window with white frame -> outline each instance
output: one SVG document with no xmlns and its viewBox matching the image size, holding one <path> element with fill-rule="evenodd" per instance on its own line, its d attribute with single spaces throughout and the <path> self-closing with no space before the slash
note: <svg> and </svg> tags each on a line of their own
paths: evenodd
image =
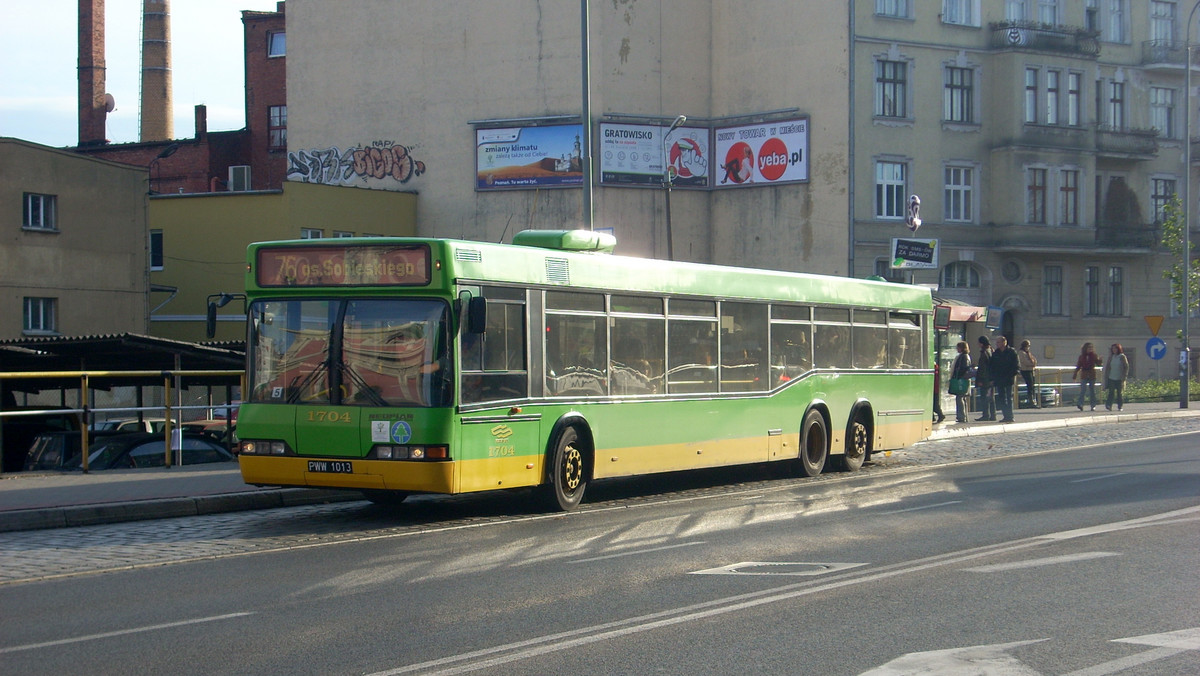
<svg viewBox="0 0 1200 676">
<path fill-rule="evenodd" d="M 42 230 L 57 230 L 56 207 L 56 196 L 36 193 L 23 193 L 23 217 L 22 224 L 24 228 Z"/>
<path fill-rule="evenodd" d="M 287 143 L 287 105 L 279 105 L 268 107 L 268 148 L 272 150 L 286 149 Z"/>
<path fill-rule="evenodd" d="M 1090 316 L 1098 316 L 1102 314 L 1102 304 L 1100 270 L 1099 266 L 1086 266 L 1084 273 L 1084 314 Z"/>
<path fill-rule="evenodd" d="M 1056 70 L 1048 70 L 1046 73 L 1046 112 L 1045 123 L 1049 125 L 1055 125 L 1059 124 L 1059 106 L 1060 84 L 1061 72 Z"/>
<path fill-rule="evenodd" d="M 150 269 L 154 271 L 162 271 L 164 266 L 163 230 L 159 229 L 153 229 L 149 231 L 150 257 Z"/>
<path fill-rule="evenodd" d="M 346 238 L 355 237 L 354 233 L 350 231 L 346 231 L 334 230 L 332 234 L 333 238 Z"/>
<path fill-rule="evenodd" d="M 1150 87 L 1150 108 L 1151 126 L 1158 130 L 1163 138 L 1172 139 L 1176 137 L 1176 127 L 1174 123 L 1175 109 L 1175 93 L 1173 89 L 1161 87 Z"/>
<path fill-rule="evenodd" d="M 1072 126 L 1079 126 L 1081 122 L 1082 80 L 1082 74 L 1078 72 L 1068 72 L 1067 77 L 1067 113 L 1066 124 Z"/>
<path fill-rule="evenodd" d="M 1060 316 L 1063 314 L 1063 269 L 1061 265 L 1045 265 L 1043 271 L 1042 315 Z"/>
<path fill-rule="evenodd" d="M 877 15 L 896 18 L 908 18 L 911 16 L 910 11 L 910 0 L 876 0 L 876 7 L 875 11 Z"/>
<path fill-rule="evenodd" d="M 1123 268 L 1119 266 L 1112 266 L 1108 270 L 1107 314 L 1111 316 L 1121 316 L 1125 315 L 1124 306 Z"/>
<path fill-rule="evenodd" d="M 1174 47 L 1176 38 L 1177 3 L 1173 0 L 1150 0 L 1150 37 L 1154 44 L 1165 47 Z"/>
<path fill-rule="evenodd" d="M 940 285 L 942 289 L 978 289 L 981 285 L 981 278 L 977 268 L 972 263 L 964 261 L 956 261 L 948 264 L 943 268 Z"/>
<path fill-rule="evenodd" d="M 1061 169 L 1058 174 L 1059 182 L 1059 225 L 1079 225 L 1079 171 L 1075 169 Z"/>
<path fill-rule="evenodd" d="M 1116 43 L 1129 43 L 1128 26 L 1128 0 L 1106 0 L 1108 7 L 1108 15 L 1105 29 L 1102 35 L 1105 40 Z"/>
<path fill-rule="evenodd" d="M 286 33 L 281 31 L 279 32 L 270 32 L 267 36 L 267 57 L 281 57 L 286 55 Z"/>
<path fill-rule="evenodd" d="M 1123 82 L 1111 81 L 1108 88 L 1109 93 L 1107 113 L 1108 111 L 1107 121 L 1111 128 L 1118 130 L 1125 130 L 1125 85 Z"/>
<path fill-rule="evenodd" d="M 944 119 L 951 122 L 970 123 L 975 122 L 973 102 L 974 94 L 974 70 L 970 68 L 946 67 L 944 74 L 945 79 L 944 88 Z"/>
<path fill-rule="evenodd" d="M 1100 28 L 1098 0 L 1085 0 L 1085 29 L 1092 32 L 1099 32 Z"/>
<path fill-rule="evenodd" d="M 56 311 L 56 298 L 36 297 L 24 297 L 23 302 L 23 332 L 39 334 L 52 333 L 57 332 Z"/>
<path fill-rule="evenodd" d="M 1033 224 L 1047 224 L 1047 168 L 1028 168 L 1026 172 L 1027 180 L 1027 222 Z"/>
<path fill-rule="evenodd" d="M 1172 178 L 1152 178 L 1150 191 L 1152 210 L 1151 218 L 1154 223 L 1159 224 L 1163 223 L 1166 217 L 1165 209 L 1175 196 L 1176 192 L 1176 180 Z"/>
<path fill-rule="evenodd" d="M 1059 4 L 1058 0 L 1037 0 L 1038 22 L 1053 26 L 1058 24 L 1058 8 Z"/>
<path fill-rule="evenodd" d="M 300 239 L 318 239 L 323 238 L 323 230 L 314 228 L 301 228 L 300 235 Z"/>
<path fill-rule="evenodd" d="M 1035 68 L 1025 68 L 1025 75 L 1024 100 L 1024 122 L 1029 123 L 1036 123 L 1038 120 L 1038 93 L 1039 69 Z"/>
<path fill-rule="evenodd" d="M 1009 21 L 1022 21 L 1026 20 L 1027 4 L 1026 0 L 1005 0 L 1005 18 Z"/>
<path fill-rule="evenodd" d="M 897 161 L 876 161 L 875 198 L 875 214 L 877 218 L 888 219 L 901 219 L 905 217 L 906 199 L 906 163 Z"/>
<path fill-rule="evenodd" d="M 980 26 L 980 13 L 979 0 L 943 0 L 942 17 L 943 23 L 967 26 Z"/>
<path fill-rule="evenodd" d="M 907 62 L 902 61 L 880 60 L 876 62 L 875 105 L 875 116 L 882 117 L 906 118 L 908 114 L 907 105 L 908 88 L 907 83 Z"/>
<path fill-rule="evenodd" d="M 948 222 L 973 222 L 973 209 L 974 171 L 972 167 L 960 166 L 945 166 L 944 171 L 944 220 Z"/>
</svg>

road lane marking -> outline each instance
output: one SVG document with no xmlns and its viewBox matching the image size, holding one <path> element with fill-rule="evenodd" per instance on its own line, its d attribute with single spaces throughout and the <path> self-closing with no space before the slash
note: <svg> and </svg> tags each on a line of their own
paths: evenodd
<svg viewBox="0 0 1200 676">
<path fill-rule="evenodd" d="M 1088 552 L 1076 554 L 1050 557 L 968 568 L 963 570 L 970 572 L 999 572 L 1011 570 L 1030 568 L 1076 562 L 1119 555 L 1118 553 L 1106 552 Z"/>
<path fill-rule="evenodd" d="M 695 575 L 752 575 L 775 576 L 811 576 L 828 574 L 866 565 L 868 563 L 831 563 L 809 562 L 762 562 L 751 561 L 732 564 L 725 566 L 696 571 L 689 573 Z"/>
<path fill-rule="evenodd" d="M 924 510 L 937 508 L 961 503 L 963 501 L 957 500 L 916 507 L 881 512 L 882 515 L 890 515 Z"/>
<path fill-rule="evenodd" d="M 108 632 L 39 643 L 0 648 L 0 654 L 29 650 L 102 639 L 131 634 L 140 633 L 236 618 L 253 615 L 253 612 L 237 612 L 223 615 L 179 621 L 123 630 Z"/>
<path fill-rule="evenodd" d="M 1123 472 L 1093 477 L 1089 477 L 1070 481 L 1070 483 L 1081 483 L 1101 480 L 1113 478 L 1128 475 L 1128 472 Z"/>
<path fill-rule="evenodd" d="M 705 543 L 702 541 L 691 542 L 650 548 L 639 549 L 618 553 L 587 558 L 570 560 L 569 563 L 583 563 L 616 558 L 641 554 L 703 544 Z"/>
</svg>

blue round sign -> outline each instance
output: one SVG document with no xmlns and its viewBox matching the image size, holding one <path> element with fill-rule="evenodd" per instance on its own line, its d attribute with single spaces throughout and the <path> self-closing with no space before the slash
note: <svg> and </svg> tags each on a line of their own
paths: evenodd
<svg viewBox="0 0 1200 676">
<path fill-rule="evenodd" d="M 402 444 L 407 442 L 411 439 L 412 433 L 410 425 L 404 421 L 396 421 L 391 427 L 390 432 L 390 436 L 393 442 Z"/>
<path fill-rule="evenodd" d="M 1167 353 L 1167 346 L 1164 340 L 1158 337 L 1152 337 L 1147 342 L 1145 348 L 1147 355 L 1153 360 L 1161 360 Z"/>
</svg>

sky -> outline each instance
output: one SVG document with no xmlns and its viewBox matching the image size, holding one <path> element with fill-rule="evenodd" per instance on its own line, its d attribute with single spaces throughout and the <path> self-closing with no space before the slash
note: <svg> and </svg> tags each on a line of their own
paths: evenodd
<svg viewBox="0 0 1200 676">
<path fill-rule="evenodd" d="M 78 143 L 78 0 L 0 0 L 0 135 L 52 146 L 72 146 Z M 245 127 L 242 10 L 275 11 L 277 0 L 170 0 L 170 15 L 174 132 L 176 139 L 195 136 L 194 106 L 207 105 L 208 131 L 236 130 Z M 106 30 L 105 40 L 106 90 L 115 97 L 116 109 L 107 116 L 107 138 L 114 143 L 138 142 L 140 92 L 141 0 L 105 0 Z"/>
</svg>

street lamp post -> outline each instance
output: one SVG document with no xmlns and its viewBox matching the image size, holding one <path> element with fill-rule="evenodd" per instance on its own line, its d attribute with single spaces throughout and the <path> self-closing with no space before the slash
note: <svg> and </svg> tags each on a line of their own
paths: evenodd
<svg viewBox="0 0 1200 676">
<path fill-rule="evenodd" d="M 1189 407 L 1190 346 L 1189 325 L 1191 299 L 1190 294 L 1190 238 L 1192 205 L 1190 188 L 1192 180 L 1191 150 L 1192 86 L 1192 49 L 1191 38 L 1195 14 L 1200 5 L 1200 0 L 1197 0 L 1190 11 L 1185 29 L 1185 104 L 1184 127 L 1185 146 L 1183 247 L 1182 258 L 1182 316 L 1180 394 L 1180 408 Z"/>
<path fill-rule="evenodd" d="M 667 240 L 668 260 L 673 260 L 673 239 L 671 215 L 671 190 L 673 183 L 672 167 L 668 150 L 668 137 L 673 131 L 686 122 L 686 116 L 681 114 L 676 117 L 663 136 L 663 184 L 665 192 L 665 221 Z"/>
<path fill-rule="evenodd" d="M 581 165 L 583 185 L 582 202 L 583 220 L 587 230 L 594 230 L 594 207 L 592 155 L 591 106 L 590 73 L 590 10 L 588 0 L 581 0 L 581 70 L 582 92 L 581 118 L 583 135 L 581 153 Z"/>
</svg>

